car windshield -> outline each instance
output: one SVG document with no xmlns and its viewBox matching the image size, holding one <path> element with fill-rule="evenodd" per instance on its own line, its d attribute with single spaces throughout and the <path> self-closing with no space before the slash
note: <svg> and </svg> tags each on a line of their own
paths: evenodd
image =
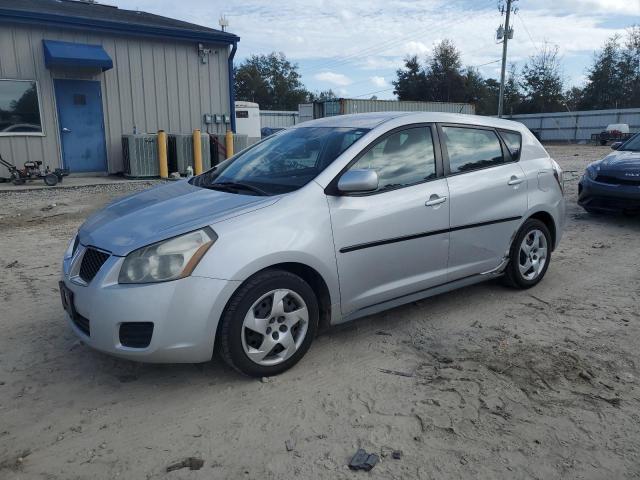
<svg viewBox="0 0 640 480">
<path fill-rule="evenodd" d="M 631 138 L 621 146 L 618 150 L 631 151 L 640 151 L 640 134 L 637 134 Z"/>
<path fill-rule="evenodd" d="M 193 179 L 191 183 L 196 186 L 227 191 L 234 193 L 258 195 L 274 195 L 291 192 L 300 188 L 312 180 L 338 157 L 344 151 L 364 135 L 368 129 L 319 127 L 297 127 L 270 137 L 220 164 L 212 169 Z"/>
</svg>

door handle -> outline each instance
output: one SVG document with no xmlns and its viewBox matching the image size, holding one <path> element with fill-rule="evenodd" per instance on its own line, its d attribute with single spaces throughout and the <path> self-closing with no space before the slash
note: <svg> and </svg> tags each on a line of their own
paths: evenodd
<svg viewBox="0 0 640 480">
<path fill-rule="evenodd" d="M 70 133 L 71 131 L 71 130 L 65 127 L 63 127 L 62 130 L 63 133 Z"/>
<path fill-rule="evenodd" d="M 512 186 L 520 184 L 524 182 L 524 179 L 518 178 L 516 175 L 512 176 L 508 182 L 508 185 Z"/>
<path fill-rule="evenodd" d="M 447 199 L 446 195 L 441 197 L 437 195 L 432 195 L 429 200 L 425 202 L 425 206 L 433 206 L 438 205 L 444 203 Z"/>
</svg>

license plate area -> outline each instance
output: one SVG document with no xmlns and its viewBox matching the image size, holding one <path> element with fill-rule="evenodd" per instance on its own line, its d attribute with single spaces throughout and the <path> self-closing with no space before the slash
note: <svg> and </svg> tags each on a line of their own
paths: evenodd
<svg viewBox="0 0 640 480">
<path fill-rule="evenodd" d="M 89 320 L 78 313 L 75 308 L 74 301 L 74 293 L 60 280 L 59 286 L 62 305 L 64 309 L 69 315 L 76 327 L 83 333 L 88 336 L 90 336 L 90 324 Z"/>
</svg>

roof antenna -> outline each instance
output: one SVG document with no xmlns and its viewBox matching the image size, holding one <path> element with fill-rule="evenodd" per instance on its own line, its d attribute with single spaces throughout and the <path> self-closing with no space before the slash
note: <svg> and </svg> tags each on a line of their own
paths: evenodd
<svg viewBox="0 0 640 480">
<path fill-rule="evenodd" d="M 226 31 L 226 27 L 228 27 L 229 23 L 229 22 L 225 15 L 221 15 L 219 19 L 219 24 L 223 32 Z"/>
</svg>

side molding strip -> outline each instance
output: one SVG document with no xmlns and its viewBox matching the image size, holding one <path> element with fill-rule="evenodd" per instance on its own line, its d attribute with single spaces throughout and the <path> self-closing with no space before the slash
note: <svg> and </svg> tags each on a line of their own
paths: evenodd
<svg viewBox="0 0 640 480">
<path fill-rule="evenodd" d="M 425 232 L 404 236 L 396 237 L 343 247 L 339 250 L 341 254 L 359 250 L 383 245 L 400 242 L 441 234 L 453 232 L 466 229 L 476 228 L 501 223 L 509 222 L 519 220 L 523 217 L 519 216 L 507 218 L 454 227 L 447 229 Z"/>
</svg>

